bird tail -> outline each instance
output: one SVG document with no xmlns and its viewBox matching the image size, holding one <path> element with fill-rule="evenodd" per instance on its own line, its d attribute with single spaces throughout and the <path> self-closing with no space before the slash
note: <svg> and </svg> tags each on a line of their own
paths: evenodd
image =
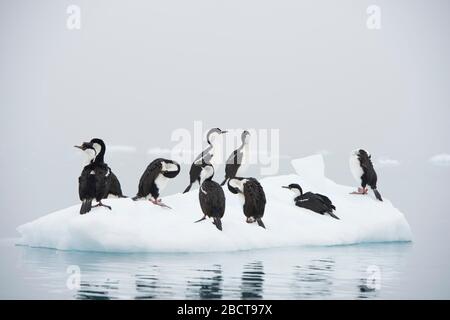
<svg viewBox="0 0 450 320">
<path fill-rule="evenodd" d="M 379 201 L 383 201 L 383 200 L 381 196 L 381 195 L 375 187 L 373 190 L 373 191 L 375 195 L 375 196 Z"/>
<path fill-rule="evenodd" d="M 259 219 L 256 219 L 258 225 L 263 228 L 265 229 L 266 228 L 261 218 L 257 218 Z"/>
<path fill-rule="evenodd" d="M 335 215 L 332 211 L 330 211 L 328 212 L 330 216 L 338 220 L 340 220 L 340 218 Z"/>
<path fill-rule="evenodd" d="M 80 215 L 81 215 L 85 214 L 91 210 L 92 206 L 92 199 L 86 199 L 82 201 L 82 204 L 80 210 Z"/>
<path fill-rule="evenodd" d="M 228 179 L 226 176 L 225 179 L 223 181 L 220 185 L 221 186 L 225 185 L 225 184 Z"/>
<path fill-rule="evenodd" d="M 218 230 L 219 229 L 221 232 L 222 230 L 222 226 L 221 219 L 216 217 L 214 219 L 214 223 Z"/>
<path fill-rule="evenodd" d="M 192 186 L 192 182 L 191 185 L 190 183 L 184 191 L 183 194 L 189 192 Z"/>
</svg>

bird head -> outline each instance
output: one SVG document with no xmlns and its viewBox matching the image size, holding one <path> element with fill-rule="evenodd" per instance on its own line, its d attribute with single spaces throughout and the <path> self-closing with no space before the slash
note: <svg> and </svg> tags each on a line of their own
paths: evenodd
<svg viewBox="0 0 450 320">
<path fill-rule="evenodd" d="M 87 156 L 89 162 L 91 162 L 95 160 L 99 157 L 103 157 L 106 148 L 104 143 L 103 140 L 97 138 L 93 138 L 90 142 L 84 142 L 80 145 L 75 145 L 74 147 L 78 148 L 83 151 L 84 151 Z"/>
<path fill-rule="evenodd" d="M 292 191 L 296 194 L 296 196 L 302 195 L 303 193 L 303 191 L 299 184 L 290 184 L 287 186 L 282 186 L 282 188 L 284 188 L 288 189 Z"/>
<path fill-rule="evenodd" d="M 249 143 L 250 138 L 250 134 L 246 129 L 241 135 L 241 140 L 243 144 L 245 144 Z"/>
<path fill-rule="evenodd" d="M 210 144 L 214 142 L 217 137 L 228 132 L 229 131 L 224 131 L 219 128 L 212 128 L 214 129 L 210 129 L 207 134 L 207 142 Z"/>
</svg>

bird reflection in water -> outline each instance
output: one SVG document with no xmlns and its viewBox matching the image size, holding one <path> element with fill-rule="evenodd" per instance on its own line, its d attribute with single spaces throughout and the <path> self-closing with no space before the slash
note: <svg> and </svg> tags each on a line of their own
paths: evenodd
<svg viewBox="0 0 450 320">
<path fill-rule="evenodd" d="M 82 300 L 109 300 L 113 299 L 112 292 L 117 292 L 119 288 L 119 281 L 114 281 L 107 279 L 108 280 L 97 282 L 93 281 L 91 282 L 85 281 L 81 281 L 79 290 L 78 290 L 76 296 L 75 294 L 75 299 Z"/>
<path fill-rule="evenodd" d="M 221 265 L 213 265 L 210 269 L 196 270 L 202 276 L 196 277 L 192 280 L 187 280 L 186 294 L 186 298 L 191 299 L 222 299 L 222 292 L 223 280 L 222 269 Z"/>
<path fill-rule="evenodd" d="M 152 299 L 159 299 L 170 298 L 172 294 L 172 289 L 170 285 L 165 284 L 161 282 L 160 277 L 160 267 L 155 265 L 151 266 L 151 267 L 141 271 L 135 275 L 135 285 L 137 294 L 135 299 L 139 300 Z"/>
<path fill-rule="evenodd" d="M 263 299 L 263 287 L 265 274 L 264 272 L 263 263 L 260 261 L 250 263 L 246 264 L 243 269 L 241 281 L 241 299 Z"/>
</svg>

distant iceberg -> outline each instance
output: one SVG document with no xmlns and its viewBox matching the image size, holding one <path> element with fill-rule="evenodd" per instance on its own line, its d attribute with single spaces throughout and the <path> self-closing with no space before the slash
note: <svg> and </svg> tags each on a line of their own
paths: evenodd
<svg viewBox="0 0 450 320">
<path fill-rule="evenodd" d="M 172 210 L 159 207 L 145 201 L 134 202 L 130 199 L 110 199 L 103 201 L 113 207 L 112 211 L 102 208 L 96 208 L 86 215 L 79 215 L 79 204 L 47 215 L 18 227 L 21 237 L 17 243 L 22 245 L 68 250 L 111 252 L 199 252 L 230 251 L 306 245 L 342 245 L 373 242 L 411 241 L 412 237 L 409 225 L 403 214 L 386 199 L 383 203 L 378 201 L 371 195 L 363 196 L 349 194 L 354 188 L 337 184 L 325 177 L 323 159 L 321 154 L 291 161 L 296 174 L 264 178 L 260 180 L 266 193 L 267 203 L 264 220 L 267 230 L 246 222 L 239 199 L 225 188 L 226 200 L 226 209 L 223 221 L 223 232 L 218 231 L 210 220 L 197 223 L 192 223 L 203 216 L 198 200 L 198 189 L 185 194 L 176 194 L 164 197 L 164 202 L 172 206 Z M 300 183 L 305 191 L 312 191 L 326 194 L 337 207 L 336 214 L 341 220 L 334 219 L 329 216 L 323 216 L 295 206 L 293 202 L 293 193 L 280 187 L 290 183 Z"/>
</svg>

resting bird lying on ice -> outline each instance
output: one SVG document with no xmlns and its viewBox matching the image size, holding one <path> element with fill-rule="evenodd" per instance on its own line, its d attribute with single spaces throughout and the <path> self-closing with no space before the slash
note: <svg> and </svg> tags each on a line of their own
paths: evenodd
<svg viewBox="0 0 450 320">
<path fill-rule="evenodd" d="M 289 189 L 295 193 L 294 201 L 296 206 L 311 210 L 315 212 L 323 215 L 327 213 L 332 217 L 336 219 L 340 219 L 332 211 L 336 209 L 329 198 L 323 195 L 317 193 L 307 192 L 305 194 L 299 184 L 290 184 L 286 186 L 281 187 L 283 188 Z"/>
</svg>

